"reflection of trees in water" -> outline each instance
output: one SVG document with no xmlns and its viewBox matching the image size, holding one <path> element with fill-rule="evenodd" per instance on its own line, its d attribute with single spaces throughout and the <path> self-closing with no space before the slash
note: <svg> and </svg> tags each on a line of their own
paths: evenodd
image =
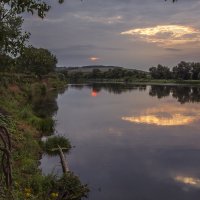
<svg viewBox="0 0 200 200">
<path fill-rule="evenodd" d="M 151 86 L 149 93 L 150 96 L 157 96 L 157 98 L 161 98 L 169 96 L 171 94 L 173 98 L 176 98 L 178 102 L 182 103 L 193 102 L 200 102 L 200 87 L 190 86 L 169 86 L 153 85 L 155 86 Z"/>
<path fill-rule="evenodd" d="M 33 103 L 33 110 L 38 117 L 43 117 L 41 118 L 49 117 L 53 116 L 53 115 L 58 109 L 57 103 L 56 101 L 56 97 L 53 95 L 49 95 L 47 96 L 33 100 L 32 105 Z"/>
<path fill-rule="evenodd" d="M 150 96 L 157 96 L 159 99 L 170 95 L 171 89 L 171 88 L 167 86 L 155 85 L 156 86 L 151 86 L 149 93 Z"/>
<path fill-rule="evenodd" d="M 141 90 L 146 90 L 147 85 L 138 85 L 124 84 L 120 84 L 112 83 L 114 84 L 108 83 L 103 83 L 105 84 L 99 83 L 93 83 L 95 84 L 83 85 L 72 85 L 71 87 L 78 89 L 84 89 L 82 88 L 86 87 L 90 89 L 92 89 L 92 91 L 94 91 L 98 93 L 102 90 L 105 90 L 109 92 L 109 93 L 120 94 L 124 92 L 132 91 L 133 90 L 138 90 L 143 91 Z"/>
<path fill-rule="evenodd" d="M 92 87 L 93 90 L 97 91 L 101 91 L 102 89 L 108 91 L 109 93 L 120 94 L 124 92 L 128 92 L 134 90 L 146 90 L 146 85 L 137 85 L 121 84 L 102 84 L 104 85 L 100 84 L 93 84 Z"/>
<path fill-rule="evenodd" d="M 77 84 L 73 85 L 70 85 L 71 88 L 75 88 L 76 89 L 82 90 L 86 85 L 82 84 Z"/>
<path fill-rule="evenodd" d="M 170 94 L 173 98 L 177 99 L 177 101 L 181 103 L 194 102 L 200 102 L 200 87 L 192 86 L 181 86 L 157 85 L 151 85 L 150 88 L 149 95 L 154 97 L 154 96 L 160 99 L 164 97 L 168 97 Z M 120 94 L 124 92 L 127 92 L 135 90 L 141 91 L 145 91 L 147 89 L 147 85 L 140 85 L 124 84 L 120 84 L 112 83 L 114 84 L 107 83 L 101 84 L 103 83 L 93 83 L 95 84 L 83 85 L 72 85 L 71 87 L 78 89 L 82 89 L 86 87 L 97 93 L 101 92 L 101 90 L 105 90 L 109 92 L 109 93 Z"/>
<path fill-rule="evenodd" d="M 45 95 L 38 95 L 32 98 L 31 103 L 33 107 L 33 110 L 38 117 L 46 118 L 47 117 L 51 117 L 55 114 L 58 109 L 57 101 L 58 93 L 59 91 L 59 94 L 63 94 L 66 90 L 67 89 L 63 89 L 58 91 L 56 91 L 58 90 L 49 92 Z"/>
</svg>

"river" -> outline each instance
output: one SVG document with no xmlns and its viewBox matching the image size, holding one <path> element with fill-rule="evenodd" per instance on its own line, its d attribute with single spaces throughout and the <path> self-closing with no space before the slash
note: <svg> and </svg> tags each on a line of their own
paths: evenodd
<svg viewBox="0 0 200 200">
<path fill-rule="evenodd" d="M 56 123 L 55 134 L 63 135 L 70 139 L 73 146 L 70 154 L 66 155 L 70 170 L 80 177 L 82 182 L 88 184 L 91 191 L 88 199 L 93 200 L 198 200 L 200 196 L 200 88 L 195 86 L 161 86 L 110 84 L 94 84 L 90 85 L 70 85 L 66 91 L 57 97 L 58 111 L 54 116 Z M 50 157 L 44 154 L 41 163 L 41 168 L 45 174 L 52 173 L 61 173 L 61 168 L 58 157 Z"/>
</svg>

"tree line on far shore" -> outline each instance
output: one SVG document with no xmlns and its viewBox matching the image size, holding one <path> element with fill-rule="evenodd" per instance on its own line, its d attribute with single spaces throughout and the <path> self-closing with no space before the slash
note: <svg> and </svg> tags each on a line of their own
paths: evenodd
<svg viewBox="0 0 200 200">
<path fill-rule="evenodd" d="M 116 79 L 114 80 L 130 81 L 134 79 L 146 79 L 147 77 L 147 73 L 142 71 L 136 70 L 132 70 L 124 68 L 116 67 L 117 68 L 109 69 L 104 71 L 97 68 L 98 69 L 93 69 L 92 71 L 88 72 L 84 72 L 80 71 L 72 72 L 71 73 L 66 70 L 64 71 L 63 72 L 67 78 L 70 82 L 74 82 L 88 80 L 112 80 Z"/>
<path fill-rule="evenodd" d="M 132 80 L 139 79 L 154 79 L 171 80 L 169 79 L 178 80 L 200 80 L 200 63 L 196 62 L 186 62 L 182 61 L 172 68 L 167 67 L 160 64 L 156 67 L 149 67 L 149 73 L 144 71 L 129 69 L 118 67 L 112 68 L 114 69 L 102 70 L 95 68 L 89 72 L 84 72 L 78 69 L 74 72 L 70 72 L 67 68 L 59 71 L 59 73 L 62 73 L 66 78 L 72 82 L 88 80 L 99 80 L 105 79 L 109 80 L 112 79 L 126 81 L 128 82 Z M 0 54 L 0 72 L 18 73 L 29 74 L 33 74 L 38 76 L 42 76 L 56 71 L 57 60 L 56 56 L 46 49 L 40 48 L 28 47 L 24 49 L 22 54 L 16 58 L 13 58 L 5 54 Z"/>
<path fill-rule="evenodd" d="M 200 63 L 190 62 L 186 62 L 182 61 L 176 66 L 174 66 L 171 70 L 169 67 L 165 66 L 159 64 L 157 67 L 153 67 L 149 68 L 150 75 L 152 79 L 166 79 L 185 80 L 200 80 Z"/>
<path fill-rule="evenodd" d="M 124 68 L 118 68 L 110 69 L 106 71 L 102 71 L 98 69 L 94 69 L 90 72 L 85 73 L 81 71 L 78 71 L 70 73 L 67 71 L 64 72 L 66 76 L 71 82 L 76 81 L 82 80 L 105 79 L 109 79 L 107 80 L 114 79 L 121 80 L 129 82 L 129 81 L 142 79 L 145 80 L 155 79 L 166 80 L 200 80 L 200 63 L 196 62 L 187 62 L 181 61 L 180 63 L 175 66 L 171 69 L 168 67 L 160 64 L 156 67 L 150 67 L 149 69 L 149 73 L 147 72 L 136 70 L 132 70 Z"/>
</svg>

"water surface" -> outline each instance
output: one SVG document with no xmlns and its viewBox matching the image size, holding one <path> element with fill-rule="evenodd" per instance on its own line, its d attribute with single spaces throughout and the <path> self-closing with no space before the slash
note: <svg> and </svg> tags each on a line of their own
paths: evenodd
<svg viewBox="0 0 200 200">
<path fill-rule="evenodd" d="M 71 86 L 61 95 L 57 98 L 58 111 L 55 116 L 56 122 L 56 134 L 61 134 L 70 139 L 71 143 L 75 146 L 67 157 L 70 169 L 80 176 L 83 183 L 87 183 L 91 191 L 89 197 L 92 200 L 199 200 L 200 196 L 200 99 L 200 88 L 196 87 L 182 86 L 151 86 L 95 84 L 96 85 L 81 85 Z M 53 157 L 43 156 L 41 167 L 45 173 L 56 172 L 61 173 L 61 168 L 59 164 L 59 158 Z"/>
</svg>

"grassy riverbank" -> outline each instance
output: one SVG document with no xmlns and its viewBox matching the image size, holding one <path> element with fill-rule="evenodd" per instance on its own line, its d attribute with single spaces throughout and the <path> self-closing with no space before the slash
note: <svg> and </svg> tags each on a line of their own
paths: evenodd
<svg viewBox="0 0 200 200">
<path fill-rule="evenodd" d="M 65 89 L 66 83 L 62 76 L 58 74 L 54 74 L 41 78 L 32 75 L 14 74 L 1 74 L 0 79 L 0 124 L 6 127 L 11 135 L 12 139 L 12 155 L 13 181 L 13 186 L 11 191 L 6 191 L 5 182 L 2 180 L 0 192 L 0 199 L 13 199 L 17 200 L 26 199 L 56 199 L 62 190 L 69 191 L 68 197 L 66 199 L 78 199 L 87 194 L 88 190 L 86 186 L 82 185 L 77 177 L 70 172 L 59 178 L 54 175 L 47 176 L 43 176 L 38 168 L 39 164 L 39 160 L 43 151 L 40 144 L 41 137 L 45 135 L 51 135 L 54 130 L 54 122 L 52 118 L 53 114 L 57 109 L 56 98 L 60 89 Z"/>
<path fill-rule="evenodd" d="M 67 82 L 65 78 L 62 74 L 53 73 L 47 76 L 39 77 L 33 75 L 15 74 L 4 73 L 0 75 L 0 124 L 6 127 L 11 135 L 12 139 L 12 151 L 13 185 L 11 191 L 7 191 L 5 185 L 4 181 L 0 182 L 1 186 L 0 193 L 0 199 L 13 199 L 17 200 L 26 199 L 56 199 L 62 190 L 70 191 L 68 197 L 63 199 L 69 199 L 78 200 L 87 194 L 88 190 L 87 186 L 81 184 L 79 178 L 70 172 L 61 177 L 56 177 L 55 175 L 43 176 L 38 167 L 39 165 L 39 161 L 43 152 L 40 141 L 42 136 L 52 135 L 54 131 L 54 122 L 52 118 L 53 115 L 57 109 L 56 99 L 58 94 L 63 92 L 67 86 Z M 79 83 L 92 83 L 96 82 L 101 83 L 123 83 L 123 85 L 130 84 L 149 84 L 153 85 L 172 84 L 199 85 L 200 81 L 186 80 L 164 80 L 142 79 L 133 79 L 128 81 L 121 79 L 95 79 L 91 80 L 80 80 Z"/>
</svg>

